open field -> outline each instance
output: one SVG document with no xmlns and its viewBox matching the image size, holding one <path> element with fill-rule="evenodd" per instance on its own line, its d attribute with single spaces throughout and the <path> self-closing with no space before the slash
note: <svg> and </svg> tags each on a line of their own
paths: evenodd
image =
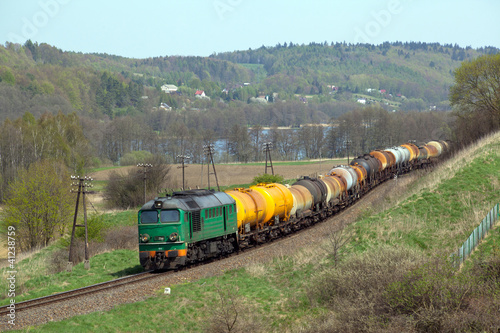
<svg viewBox="0 0 500 333">
<path fill-rule="evenodd" d="M 216 164 L 215 166 L 218 179 L 220 186 L 225 186 L 251 183 L 254 177 L 265 173 L 265 164 L 252 163 L 250 164 Z M 335 165 L 346 163 L 346 160 L 322 160 L 307 163 L 301 162 L 281 162 L 273 163 L 275 174 L 281 175 L 286 179 L 294 179 L 300 176 L 315 176 L 318 174 L 325 174 Z M 207 187 L 207 165 L 193 164 L 189 164 L 185 169 L 185 180 L 186 188 L 194 188 L 198 187 L 203 188 Z M 99 181 L 107 180 L 111 172 L 115 171 L 121 174 L 125 174 L 134 169 L 139 169 L 134 166 L 129 166 L 113 169 L 109 169 L 95 172 L 90 175 L 96 180 Z M 182 171 L 179 164 L 173 164 L 170 171 L 173 182 L 172 186 L 179 189 L 182 185 Z M 210 184 L 212 188 L 216 185 L 215 176 L 211 174 L 210 179 Z M 210 165 L 210 173 L 214 172 Z M 272 170 L 268 167 L 268 174 Z"/>
</svg>

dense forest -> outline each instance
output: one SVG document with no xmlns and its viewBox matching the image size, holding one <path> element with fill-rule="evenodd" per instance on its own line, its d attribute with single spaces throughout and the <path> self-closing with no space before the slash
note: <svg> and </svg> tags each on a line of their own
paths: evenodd
<svg viewBox="0 0 500 333">
<path fill-rule="evenodd" d="M 333 43 L 299 45 L 291 43 L 253 50 L 214 54 L 209 57 L 157 57 L 145 59 L 131 59 L 113 55 L 66 52 L 47 44 L 37 44 L 28 40 L 24 45 L 9 43 L 0 47 L 0 123 L 2 130 L 0 137 L 1 197 L 19 170 L 26 169 L 35 161 L 48 159 L 61 161 L 75 172 L 84 173 L 88 168 L 106 164 L 119 165 L 131 160 L 130 154 L 143 151 L 167 157 L 168 163 L 174 163 L 177 154 L 189 155 L 195 164 L 204 160 L 203 145 L 216 144 L 216 162 L 245 162 L 263 159 L 261 147 L 263 142 L 273 142 L 275 158 L 290 160 L 342 156 L 349 150 L 352 155 L 361 154 L 373 148 L 401 143 L 409 140 L 452 139 L 448 94 L 454 82 L 454 73 L 463 61 L 498 52 L 495 48 L 472 49 L 451 45 L 416 43 L 385 43 L 380 45 Z M 174 90 L 165 92 L 164 85 L 176 86 Z"/>
</svg>

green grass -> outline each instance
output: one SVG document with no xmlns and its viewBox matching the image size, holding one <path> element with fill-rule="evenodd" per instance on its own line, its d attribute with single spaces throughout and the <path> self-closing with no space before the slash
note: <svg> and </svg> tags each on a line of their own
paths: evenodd
<svg viewBox="0 0 500 333">
<path fill-rule="evenodd" d="M 50 274 L 50 266 L 42 264 L 49 259 L 50 254 L 55 248 L 49 249 L 41 251 L 30 258 L 24 260 L 15 267 L 18 272 L 17 287 L 21 287 L 20 283 L 22 282 L 22 288 L 29 291 L 21 294 L 16 293 L 16 302 L 32 299 L 82 287 L 114 279 L 143 271 L 142 265 L 140 267 L 137 251 L 127 250 L 117 250 L 110 252 L 97 255 L 90 259 L 91 270 L 86 270 L 82 263 L 75 265 L 71 272 L 64 271 L 56 274 Z M 36 274 L 30 274 L 30 276 L 19 276 L 25 272 L 33 272 L 29 266 L 36 266 L 37 269 Z M 5 298 L 0 301 L 0 305 L 6 305 L 10 300 Z"/>
<path fill-rule="evenodd" d="M 31 254 L 18 254 L 15 267 L 18 272 L 16 278 L 16 302 L 49 295 L 53 293 L 60 292 L 88 285 L 111 280 L 121 276 L 127 275 L 142 271 L 142 267 L 139 264 L 137 251 L 129 250 L 118 250 L 97 255 L 90 259 L 91 267 L 89 271 L 84 270 L 82 263 L 75 265 L 71 273 L 65 272 L 51 274 L 54 256 L 63 256 L 60 261 L 66 260 L 69 254 L 67 250 L 61 250 L 69 248 L 70 239 L 69 235 L 59 239 L 49 246 Z M 137 210 L 133 210 L 102 215 L 102 224 L 103 230 L 114 229 L 125 226 L 135 226 L 137 222 Z M 0 294 L 0 305 L 7 304 L 6 294 Z M 2 277 L 7 276 L 8 268 L 1 268 L 0 273 Z M 0 287 L 4 288 L 7 282 L 6 278 L 0 281 Z M 89 215 L 89 223 L 93 219 Z"/>
<path fill-rule="evenodd" d="M 451 252 L 464 241 L 483 219 L 486 214 L 500 199 L 500 141 L 488 145 L 477 152 L 478 156 L 454 174 L 454 176 L 435 185 L 432 189 L 426 188 L 410 196 L 399 204 L 387 210 L 362 219 L 353 226 L 358 239 L 352 244 L 359 252 L 378 244 L 384 243 L 414 247 L 430 252 L 441 250 Z"/>
<path fill-rule="evenodd" d="M 245 326 L 257 324 L 270 330 L 280 331 L 281 327 L 289 327 L 294 323 L 307 318 L 321 309 L 311 310 L 308 299 L 304 296 L 303 283 L 313 271 L 313 265 L 302 266 L 300 270 L 296 269 L 293 260 L 288 259 L 283 262 L 276 261 L 269 266 L 268 274 L 256 275 L 246 269 L 227 271 L 220 276 L 201 279 L 195 282 L 171 286 L 171 295 L 162 294 L 163 289 L 157 291 L 157 295 L 144 301 L 131 304 L 120 305 L 109 311 L 79 316 L 59 322 L 55 322 L 29 329 L 32 332 L 69 332 L 89 331 L 112 332 L 134 331 L 149 332 L 169 331 L 182 332 L 199 332 L 204 330 L 214 311 L 220 313 L 220 295 L 230 295 L 233 299 L 240 321 L 246 322 Z M 277 278 L 285 283 L 275 283 Z M 123 318 L 135 318 L 132 320 L 123 320 Z"/>
</svg>

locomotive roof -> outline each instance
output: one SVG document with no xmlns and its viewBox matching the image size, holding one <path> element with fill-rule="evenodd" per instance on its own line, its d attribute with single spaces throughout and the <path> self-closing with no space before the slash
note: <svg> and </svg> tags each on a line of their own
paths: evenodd
<svg viewBox="0 0 500 333">
<path fill-rule="evenodd" d="M 140 210 L 146 210 L 155 209 L 154 206 L 155 202 L 162 201 L 162 209 L 181 209 L 187 211 L 197 210 L 235 203 L 234 198 L 223 192 L 216 192 L 213 190 L 199 189 L 191 190 L 178 192 L 174 192 L 171 196 L 156 198 L 147 202 Z"/>
</svg>

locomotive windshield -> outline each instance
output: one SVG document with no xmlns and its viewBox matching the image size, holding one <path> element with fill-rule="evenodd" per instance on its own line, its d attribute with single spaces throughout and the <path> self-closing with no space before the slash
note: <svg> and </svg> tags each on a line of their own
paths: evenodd
<svg viewBox="0 0 500 333">
<path fill-rule="evenodd" d="M 142 211 L 140 216 L 142 225 L 143 224 L 147 224 L 156 223 L 158 222 L 158 214 L 156 210 L 144 210 L 146 211 Z"/>
<path fill-rule="evenodd" d="M 178 222 L 180 219 L 180 214 L 178 210 L 162 210 L 160 216 L 160 221 L 163 223 L 174 222 Z"/>
</svg>

